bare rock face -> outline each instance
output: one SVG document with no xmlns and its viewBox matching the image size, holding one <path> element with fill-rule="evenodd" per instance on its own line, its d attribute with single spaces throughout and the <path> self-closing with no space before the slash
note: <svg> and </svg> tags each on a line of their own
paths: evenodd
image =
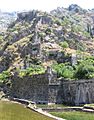
<svg viewBox="0 0 94 120">
<path fill-rule="evenodd" d="M 10 13 L 8 12 L 4 12 L 0 11 L 0 35 L 2 32 L 6 32 L 6 31 L 8 27 L 10 23 L 11 25 L 11 22 L 15 21 L 17 17 L 17 13 L 15 12 Z"/>
<path fill-rule="evenodd" d="M 41 23 L 44 24 L 52 24 L 53 22 L 51 17 L 47 16 L 42 16 L 41 19 Z"/>
<path fill-rule="evenodd" d="M 18 16 L 17 21 L 22 21 L 23 20 L 30 21 L 34 20 L 32 19 L 37 17 L 37 11 L 34 10 L 29 12 L 18 13 L 17 16 Z"/>
<path fill-rule="evenodd" d="M 51 18 L 47 13 L 42 15 L 39 11 L 33 10 L 34 11 L 26 12 L 19 13 L 17 14 L 18 18 L 17 16 L 17 21 L 23 21 L 24 20 L 29 22 L 32 21 L 35 17 L 37 22 L 38 21 L 41 19 L 41 23 L 44 24 L 51 24 L 52 23 L 52 19 Z"/>
<path fill-rule="evenodd" d="M 69 6 L 68 10 L 72 12 L 81 13 L 85 12 L 84 11 L 84 9 L 83 9 L 79 6 L 77 4 L 73 4 Z"/>
</svg>

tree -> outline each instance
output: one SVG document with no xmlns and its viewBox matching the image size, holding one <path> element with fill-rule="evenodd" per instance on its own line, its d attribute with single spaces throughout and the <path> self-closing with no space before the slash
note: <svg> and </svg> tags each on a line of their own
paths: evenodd
<svg viewBox="0 0 94 120">
<path fill-rule="evenodd" d="M 90 59 L 89 59 L 82 61 L 78 66 L 75 73 L 75 77 L 79 79 L 87 79 L 94 78 L 94 60 Z"/>
</svg>

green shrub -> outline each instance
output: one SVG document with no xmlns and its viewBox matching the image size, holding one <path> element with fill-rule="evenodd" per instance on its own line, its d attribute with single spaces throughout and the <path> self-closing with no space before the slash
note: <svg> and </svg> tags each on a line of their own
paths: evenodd
<svg viewBox="0 0 94 120">
<path fill-rule="evenodd" d="M 75 77 L 79 79 L 87 79 L 94 78 L 94 60 L 92 59 L 87 59 L 85 60 L 80 62 L 77 68 L 75 73 Z"/>
<path fill-rule="evenodd" d="M 69 66 L 66 66 L 63 70 L 62 77 L 66 78 L 73 79 L 74 75 L 74 72 L 73 67 Z"/>
<path fill-rule="evenodd" d="M 21 70 L 19 73 L 20 78 L 21 77 L 26 76 L 30 76 L 36 74 L 41 74 L 45 72 L 45 71 L 44 67 L 43 67 L 39 65 L 32 65 L 32 66 L 24 70 Z"/>
<path fill-rule="evenodd" d="M 73 67 L 67 64 L 64 64 L 63 63 L 59 64 L 53 65 L 53 69 L 57 72 L 59 78 L 60 77 L 66 78 L 73 79 L 74 75 L 74 71 Z"/>
<path fill-rule="evenodd" d="M 60 42 L 60 46 L 63 48 L 68 48 L 69 46 L 69 45 L 65 40 L 64 42 Z"/>
<path fill-rule="evenodd" d="M 61 77 L 69 79 L 89 79 L 94 78 L 94 57 L 89 57 L 91 58 L 87 58 L 83 60 L 80 60 L 77 65 L 73 66 L 71 66 L 71 65 L 67 63 L 63 64 L 65 63 L 57 64 L 56 64 L 52 66 L 55 71 L 57 72 L 59 78 L 60 77 Z"/>
<path fill-rule="evenodd" d="M 10 72 L 6 71 L 3 71 L 0 75 L 0 82 L 4 82 L 8 80 L 7 79 L 11 76 Z"/>
</svg>

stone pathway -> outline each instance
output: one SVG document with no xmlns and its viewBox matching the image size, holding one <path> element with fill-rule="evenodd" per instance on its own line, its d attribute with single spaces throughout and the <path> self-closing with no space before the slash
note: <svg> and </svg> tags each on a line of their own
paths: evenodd
<svg viewBox="0 0 94 120">
<path fill-rule="evenodd" d="M 40 108 L 37 109 L 31 106 L 28 106 L 28 108 L 39 113 L 49 117 L 54 119 L 57 120 L 65 120 L 65 119 L 54 116 L 49 113 L 45 111 L 44 111 Z"/>
<path fill-rule="evenodd" d="M 55 116 L 54 116 L 47 112 L 42 110 L 43 109 L 36 109 L 37 112 L 42 114 L 51 118 L 54 118 L 56 120 L 66 120 Z"/>
</svg>

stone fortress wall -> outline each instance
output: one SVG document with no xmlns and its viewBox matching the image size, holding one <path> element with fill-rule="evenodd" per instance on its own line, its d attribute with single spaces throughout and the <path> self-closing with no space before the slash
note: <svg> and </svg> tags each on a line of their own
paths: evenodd
<svg viewBox="0 0 94 120">
<path fill-rule="evenodd" d="M 13 77 L 12 79 L 12 83 L 11 92 L 10 92 L 12 97 L 16 98 L 25 99 L 31 100 L 37 103 L 55 103 L 59 102 L 61 103 L 60 99 L 57 99 L 61 97 L 58 97 L 59 93 L 58 92 L 60 88 L 60 81 L 57 81 L 57 76 L 54 72 L 53 73 L 49 67 L 46 72 L 44 74 L 36 75 L 35 75 L 28 77 L 27 76 L 23 78 L 19 78 L 18 76 Z"/>
<path fill-rule="evenodd" d="M 17 76 L 13 78 L 12 79 L 11 96 L 15 98 L 26 99 L 31 100 L 37 103 L 43 103 L 41 104 L 50 103 L 64 103 L 74 105 L 78 105 L 82 104 L 93 103 L 94 101 L 94 79 L 86 80 L 78 80 L 68 81 L 70 80 L 57 79 L 57 75 L 50 69 L 52 68 L 48 68 L 46 72 L 44 74 L 38 75 L 34 75 L 30 77 L 24 77 L 24 79 L 20 78 Z"/>
<path fill-rule="evenodd" d="M 94 79 L 89 79 L 91 80 L 84 80 L 70 81 L 63 81 L 62 84 L 62 102 L 69 104 L 78 105 L 83 104 L 94 103 Z"/>
</svg>

